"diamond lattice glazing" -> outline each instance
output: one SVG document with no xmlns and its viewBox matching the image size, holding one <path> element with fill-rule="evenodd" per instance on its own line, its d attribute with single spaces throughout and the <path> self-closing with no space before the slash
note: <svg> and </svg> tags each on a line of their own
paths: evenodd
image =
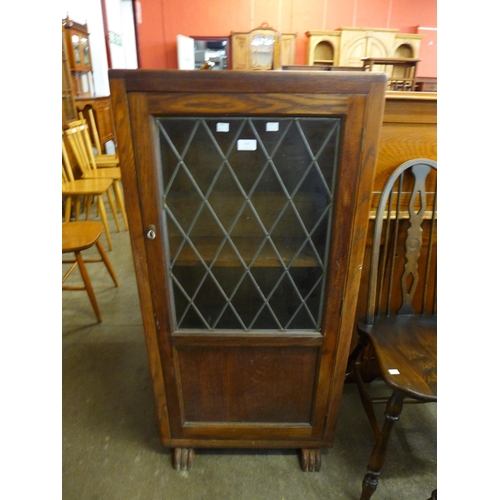
<svg viewBox="0 0 500 500">
<path fill-rule="evenodd" d="M 307 330 L 320 331 L 336 169 L 339 148 L 340 120 L 335 118 L 260 118 L 160 118 L 156 120 L 158 130 L 159 160 L 163 179 L 164 199 L 169 245 L 169 268 L 175 307 L 175 329 L 238 330 Z"/>
</svg>

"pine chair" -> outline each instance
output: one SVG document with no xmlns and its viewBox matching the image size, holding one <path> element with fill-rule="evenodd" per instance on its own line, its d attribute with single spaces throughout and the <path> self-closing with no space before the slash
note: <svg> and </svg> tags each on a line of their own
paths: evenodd
<svg viewBox="0 0 500 500">
<path fill-rule="evenodd" d="M 94 155 L 95 162 L 98 168 L 102 168 L 119 167 L 119 159 L 117 153 L 113 154 L 103 153 L 101 145 L 101 141 L 97 127 L 93 111 L 90 107 L 88 110 L 88 124 L 90 129 L 92 141 L 98 154 Z M 80 119 L 84 119 L 83 115 L 80 111 L 79 115 Z"/>
<path fill-rule="evenodd" d="M 98 322 L 102 322 L 102 318 L 90 277 L 86 267 L 85 263 L 103 262 L 107 269 L 116 286 L 119 286 L 117 278 L 107 255 L 102 245 L 99 240 L 104 228 L 102 223 L 95 221 L 87 221 L 83 222 L 74 222 L 62 223 L 62 254 L 74 253 L 76 259 L 63 259 L 63 263 L 69 263 L 73 264 L 64 276 L 62 280 L 63 285 L 62 290 L 86 290 L 97 318 Z M 83 279 L 83 286 L 74 286 L 64 285 L 65 282 L 77 266 Z M 94 246 L 95 245 L 100 255 L 100 258 L 90 258 L 84 259 L 81 252 Z"/>
<path fill-rule="evenodd" d="M 126 231 L 128 228 L 128 224 L 123 196 L 120 184 L 121 182 L 121 170 L 119 167 L 98 169 L 94 157 L 87 123 L 83 120 L 79 120 L 70 123 L 68 128 L 65 132 L 79 167 L 82 172 L 83 178 L 108 178 L 112 179 L 113 190 L 115 194 L 118 207 L 122 215 Z M 118 232 L 121 228 L 117 222 Z"/>
<path fill-rule="evenodd" d="M 389 437 L 393 424 L 399 419 L 404 403 L 413 402 L 437 402 L 437 315 L 436 294 L 437 194 L 436 185 L 437 163 L 427 159 L 416 159 L 404 163 L 393 172 L 382 191 L 375 219 L 369 280 L 368 301 L 366 317 L 358 323 L 359 342 L 349 359 L 349 367 L 354 373 L 363 405 L 373 430 L 376 440 L 362 486 L 361 500 L 368 500 L 376 490 L 381 469 L 385 461 Z M 384 425 L 380 431 L 372 404 L 381 401 L 371 398 L 369 389 L 363 380 L 360 370 L 361 361 L 367 348 L 373 351 L 382 378 L 392 391 L 392 395 L 387 400 Z"/>
<path fill-rule="evenodd" d="M 112 250 L 112 245 L 106 211 L 102 196 L 106 193 L 115 221 L 118 227 L 118 219 L 113 198 L 110 192 L 112 184 L 112 179 L 106 178 L 99 179 L 93 178 L 75 180 L 64 141 L 62 139 L 62 156 L 63 160 L 62 167 L 62 195 L 66 197 L 65 218 L 65 222 L 69 222 L 71 217 L 71 212 L 73 201 L 75 205 L 75 220 L 78 221 L 80 210 L 80 198 L 83 197 L 86 203 L 86 220 L 89 219 L 92 200 L 95 196 L 97 202 L 98 213 L 103 223 L 108 243 L 109 250 Z"/>
</svg>

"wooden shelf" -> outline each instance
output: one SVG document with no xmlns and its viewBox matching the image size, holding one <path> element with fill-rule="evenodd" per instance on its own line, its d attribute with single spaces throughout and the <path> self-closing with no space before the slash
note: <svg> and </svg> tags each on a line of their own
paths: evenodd
<svg viewBox="0 0 500 500">
<path fill-rule="evenodd" d="M 249 265 L 262 241 L 262 238 L 234 237 L 231 239 L 238 250 L 246 265 Z M 207 264 L 211 262 L 221 244 L 221 238 L 195 238 L 193 243 L 197 250 L 204 259 Z M 281 263 L 277 257 L 270 244 L 267 242 L 256 261 L 252 265 L 252 267 L 281 267 Z M 230 244 L 226 242 L 213 267 L 241 267 L 241 263 L 235 254 Z M 174 266 L 201 266 L 200 261 L 190 246 L 186 241 Z M 316 258 L 306 252 L 302 252 L 293 262 L 291 267 L 317 267 L 319 264 Z M 284 263 L 288 266 L 296 253 L 293 249 L 297 249 L 303 240 L 295 239 L 289 249 L 283 248 L 283 245 L 278 245 L 281 257 Z M 171 247 L 175 253 L 182 242 L 182 237 L 175 238 L 171 237 Z"/>
</svg>

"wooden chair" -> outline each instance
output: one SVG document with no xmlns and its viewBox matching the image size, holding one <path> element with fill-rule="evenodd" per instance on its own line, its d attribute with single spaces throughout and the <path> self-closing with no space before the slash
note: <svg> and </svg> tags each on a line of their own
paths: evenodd
<svg viewBox="0 0 500 500">
<path fill-rule="evenodd" d="M 96 154 L 94 154 L 94 158 L 97 168 L 113 168 L 119 166 L 119 158 L 117 154 L 113 154 L 103 153 L 101 145 L 102 143 L 99 134 L 94 115 L 92 108 L 88 108 L 88 118 L 87 123 L 89 126 L 92 144 L 96 149 Z M 80 120 L 85 120 L 83 113 L 79 112 Z"/>
<path fill-rule="evenodd" d="M 98 322 L 103 322 L 97 301 L 87 269 L 85 264 L 92 262 L 104 262 L 107 269 L 116 286 L 120 286 L 108 257 L 102 245 L 99 240 L 104 228 L 102 223 L 95 221 L 86 221 L 84 222 L 74 222 L 62 223 L 62 254 L 74 253 L 76 259 L 63 259 L 62 263 L 69 263 L 73 264 L 64 276 L 62 280 L 63 285 L 62 290 L 86 290 L 97 318 Z M 67 279 L 77 266 L 82 276 L 84 286 L 69 286 L 64 284 Z M 90 248 L 95 245 L 101 257 L 83 260 L 82 251 Z"/>
<path fill-rule="evenodd" d="M 99 178 L 79 179 L 75 180 L 65 144 L 63 138 L 62 143 L 62 195 L 66 197 L 65 216 L 64 221 L 69 223 L 71 216 L 71 212 L 73 201 L 75 205 L 75 220 L 78 221 L 80 210 L 80 198 L 83 197 L 86 203 L 86 218 L 88 221 L 90 214 L 90 208 L 92 200 L 95 196 L 97 202 L 98 213 L 104 226 L 109 250 L 112 250 L 112 245 L 106 211 L 102 196 L 107 193 L 109 202 L 115 221 L 118 227 L 118 219 L 113 198 L 110 192 L 112 184 L 112 179 L 106 178 L 97 179 Z"/>
<path fill-rule="evenodd" d="M 437 198 L 436 183 L 437 165 L 433 160 L 417 159 L 403 163 L 393 172 L 382 191 L 375 218 L 366 316 L 358 324 L 359 342 L 349 359 L 349 367 L 354 373 L 363 405 L 366 411 L 376 439 L 362 487 L 361 500 L 368 500 L 376 490 L 381 469 L 385 460 L 389 436 L 393 425 L 399 418 L 404 402 L 437 402 L 437 351 L 436 261 L 437 225 Z M 372 348 L 382 377 L 392 393 L 387 403 L 383 428 L 379 430 L 372 403 L 382 401 L 372 399 L 359 369 L 366 348 Z"/>
<path fill-rule="evenodd" d="M 98 169 L 94 157 L 92 150 L 92 146 L 87 124 L 85 120 L 79 120 L 70 123 L 68 128 L 65 132 L 77 162 L 82 172 L 83 178 L 108 178 L 112 179 L 113 190 L 115 194 L 118 207 L 122 215 L 126 231 L 128 229 L 128 224 L 123 196 L 120 184 L 121 182 L 121 170 L 119 167 Z M 120 231 L 119 223 L 117 222 L 118 231 Z"/>
</svg>

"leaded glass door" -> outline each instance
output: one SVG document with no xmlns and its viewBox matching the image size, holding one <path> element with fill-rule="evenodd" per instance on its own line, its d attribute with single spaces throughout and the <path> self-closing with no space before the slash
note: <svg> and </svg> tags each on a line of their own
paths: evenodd
<svg viewBox="0 0 500 500">
<path fill-rule="evenodd" d="M 167 225 L 169 273 L 173 294 L 175 330 L 203 329 L 207 331 L 236 330 L 321 331 L 322 318 L 336 169 L 338 164 L 340 118 L 288 118 L 264 117 L 246 118 L 187 118 L 156 118 L 164 203 Z"/>
</svg>

